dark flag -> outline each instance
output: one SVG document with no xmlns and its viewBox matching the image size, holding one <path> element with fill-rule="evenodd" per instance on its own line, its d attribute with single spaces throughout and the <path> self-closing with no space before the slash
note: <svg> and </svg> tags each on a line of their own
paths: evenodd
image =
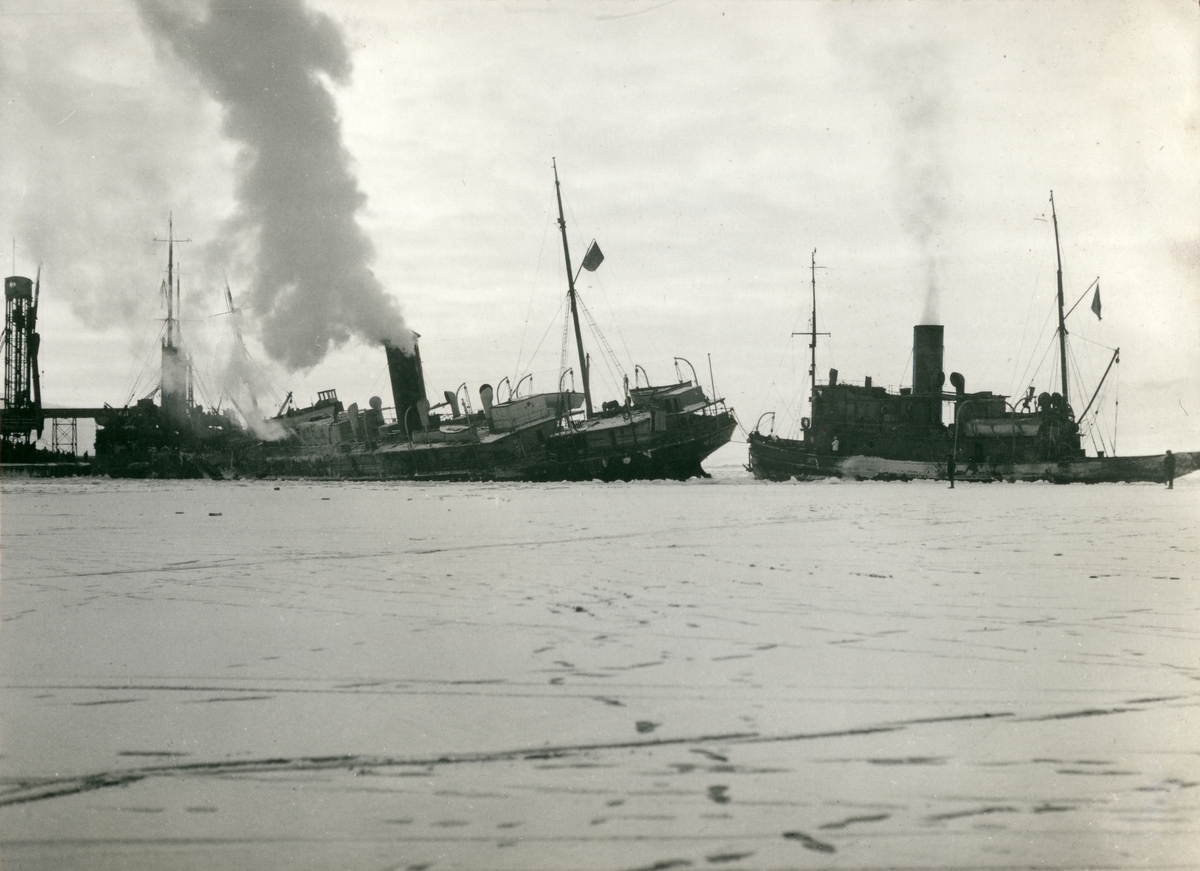
<svg viewBox="0 0 1200 871">
<path fill-rule="evenodd" d="M 1091 305 L 1091 310 L 1094 312 L 1098 319 L 1101 319 L 1101 305 L 1100 290 L 1098 282 L 1096 288 Z"/>
<path fill-rule="evenodd" d="M 590 272 L 594 272 L 604 260 L 604 256 L 597 243 L 593 240 L 581 263 L 582 268 Z"/>
</svg>

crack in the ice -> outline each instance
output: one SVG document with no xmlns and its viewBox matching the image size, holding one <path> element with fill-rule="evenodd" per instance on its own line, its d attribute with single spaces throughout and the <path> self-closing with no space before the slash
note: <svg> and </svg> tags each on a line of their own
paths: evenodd
<svg viewBox="0 0 1200 871">
<path fill-rule="evenodd" d="M 430 768 L 434 766 L 556 759 L 582 753 L 643 749 L 691 744 L 744 744 L 781 743 L 857 736 L 900 731 L 908 726 L 934 722 L 977 720 L 1011 716 L 1007 713 L 984 713 L 818 732 L 766 735 L 756 732 L 740 732 L 590 744 L 566 745 L 472 753 L 455 753 L 423 758 L 384 757 L 354 754 L 330 756 L 233 760 L 221 762 L 195 762 L 147 767 L 73 777 L 29 779 L 19 780 L 0 792 L 0 807 L 67 796 L 111 786 L 120 786 L 159 776 L 248 774 L 341 769 L 364 770 L 383 768 Z"/>
<path fill-rule="evenodd" d="M 623 532 L 608 534 L 542 539 L 484 542 L 436 548 L 412 548 L 404 551 L 350 552 L 281 555 L 232 563 L 231 558 L 130 568 L 56 573 L 40 576 L 26 576 L 25 581 L 141 574 L 160 572 L 193 571 L 215 568 L 244 568 L 291 562 L 331 561 L 340 563 L 352 560 L 372 559 L 381 557 L 394 558 L 399 553 L 414 555 L 431 555 L 440 553 L 499 548 L 519 548 L 613 540 L 628 541 L 643 535 L 652 536 L 682 532 L 691 533 L 709 530 L 726 530 L 734 526 L 744 528 L 787 524 L 788 519 L 767 519 L 734 524 L 725 523 L 713 525 L 680 527 L 646 531 L 642 533 Z"/>
<path fill-rule="evenodd" d="M 942 821 L 951 820 L 974 816 L 987 815 L 999 813 L 1019 813 L 1019 809 L 1011 806 L 1003 805 L 1005 806 L 988 806 L 976 809 L 968 810 L 932 815 L 927 818 L 931 821 Z"/>
<path fill-rule="evenodd" d="M 882 814 L 851 816 L 839 821 L 822 824 L 818 827 L 823 830 L 839 830 L 855 824 L 862 823 L 877 822 L 889 819 L 892 815 L 887 813 Z"/>
<path fill-rule="evenodd" d="M 1112 708 L 1091 708 L 1051 714 L 1035 717 L 1021 718 L 1021 722 L 1039 722 L 1071 719 L 1141 711 L 1143 708 L 1133 707 L 1114 707 Z"/>
</svg>

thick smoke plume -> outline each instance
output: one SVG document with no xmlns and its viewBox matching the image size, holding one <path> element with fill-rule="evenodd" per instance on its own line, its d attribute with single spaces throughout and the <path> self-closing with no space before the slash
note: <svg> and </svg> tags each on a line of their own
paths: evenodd
<svg viewBox="0 0 1200 871">
<path fill-rule="evenodd" d="M 237 213 L 225 229 L 227 250 L 249 251 L 252 273 L 249 307 L 255 316 L 266 353 L 291 370 L 309 368 L 321 361 L 327 352 L 354 337 L 410 347 L 412 338 L 396 303 L 369 269 L 374 249 L 355 219 L 366 200 L 350 168 L 350 157 L 343 144 L 335 103 L 324 79 L 345 84 L 352 65 L 338 26 L 328 17 L 306 9 L 299 0 L 277 0 L 253 7 L 211 2 L 183 7 L 165 5 L 157 0 L 137 0 L 143 20 L 193 72 L 223 110 L 223 133 L 243 146 L 238 162 Z"/>
</svg>

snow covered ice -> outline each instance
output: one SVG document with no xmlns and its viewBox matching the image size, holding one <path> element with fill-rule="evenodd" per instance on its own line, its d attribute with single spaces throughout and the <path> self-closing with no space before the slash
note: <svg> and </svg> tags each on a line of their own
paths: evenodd
<svg viewBox="0 0 1200 871">
<path fill-rule="evenodd" d="M 465 485 L 3 480 L 2 862 L 9 869 L 146 869 L 1185 868 L 1200 867 L 1200 475 L 1178 480 L 1175 491 L 1148 485 L 768 484 L 754 481 L 729 462 L 709 481 L 591 485 Z"/>
</svg>

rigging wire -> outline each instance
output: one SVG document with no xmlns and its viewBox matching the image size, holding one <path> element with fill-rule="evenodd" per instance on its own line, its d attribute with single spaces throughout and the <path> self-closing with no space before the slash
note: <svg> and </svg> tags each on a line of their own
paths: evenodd
<svg viewBox="0 0 1200 871">
<path fill-rule="evenodd" d="M 537 284 L 544 256 L 545 247 L 551 224 L 549 219 L 552 210 L 548 210 L 543 223 L 543 234 L 530 293 L 524 327 L 515 365 L 513 370 L 521 373 L 521 360 L 534 300 L 538 294 Z M 531 356 L 530 364 L 532 364 L 532 357 L 536 356 L 536 349 Z"/>
<path fill-rule="evenodd" d="M 193 387 L 197 389 L 200 394 L 202 400 L 205 400 L 201 404 L 202 406 L 206 404 L 211 408 L 215 408 L 211 399 L 211 394 L 199 370 L 192 366 L 192 379 Z"/>
<path fill-rule="evenodd" d="M 148 372 L 152 363 L 151 359 L 155 350 L 161 347 L 161 340 L 165 337 L 166 323 L 162 321 L 156 337 L 156 341 L 149 345 L 140 359 L 137 372 L 135 376 L 127 398 L 123 404 L 128 407 L 133 401 L 138 391 L 144 384 L 148 376 Z"/>
<path fill-rule="evenodd" d="M 621 327 L 621 319 L 617 318 L 608 295 L 604 280 L 600 276 L 598 270 L 592 277 L 599 287 L 601 295 L 610 315 L 610 322 L 613 324 L 628 360 L 633 361 L 634 356 L 630 350 Z M 612 275 L 614 284 L 620 286 L 618 273 L 610 265 L 607 271 Z M 659 351 L 655 346 L 656 357 Z M 650 344 L 654 346 L 653 337 Z"/>
<path fill-rule="evenodd" d="M 591 313 L 584 304 L 578 287 L 576 287 L 576 299 L 579 306 L 584 312 L 594 336 L 596 337 L 621 375 L 625 377 L 624 370 L 604 335 L 600 330 Z M 569 201 L 565 209 L 571 216 L 571 225 L 577 228 L 581 225 L 574 214 L 573 206 Z M 624 345 L 624 338 L 620 330 L 618 322 L 617 330 Z M 603 283 L 598 281 L 603 294 Z M 623 389 L 618 381 L 618 391 Z M 609 369 L 611 378 L 611 365 Z M 611 314 L 611 303 L 609 306 Z"/>
<path fill-rule="evenodd" d="M 789 334 L 788 342 L 784 350 L 779 356 L 776 368 L 767 386 L 767 401 L 760 404 L 765 405 L 770 401 L 772 394 L 776 394 L 786 407 L 789 401 L 779 389 L 778 384 L 779 374 L 784 362 L 790 359 L 792 363 L 792 378 L 790 383 L 795 384 L 795 367 L 794 334 L 800 318 L 800 313 L 798 309 Z"/>
<path fill-rule="evenodd" d="M 1040 250 L 1034 260 L 1036 266 L 1024 324 L 1022 329 L 1021 340 L 1014 362 L 1013 375 L 1014 380 L 1010 382 L 1013 394 L 1024 389 L 1023 378 L 1016 380 L 1016 369 L 1023 357 L 1025 344 L 1028 336 L 1029 324 L 1035 308 L 1035 304 L 1039 298 L 1038 287 L 1041 281 L 1041 273 L 1046 257 L 1046 248 L 1049 242 L 1049 235 L 1039 234 L 1042 241 Z M 1040 344 L 1041 338 L 1039 333 L 1039 337 L 1033 348 Z M 1045 222 L 1045 218 L 1035 218 L 1035 220 Z M 1027 362 L 1026 372 L 1029 370 Z"/>
<path fill-rule="evenodd" d="M 1093 340 L 1081 334 L 1076 333 L 1072 334 L 1076 339 L 1105 349 L 1111 352 L 1115 352 L 1117 349 L 1103 344 L 1103 343 Z"/>
<path fill-rule="evenodd" d="M 564 308 L 568 309 L 563 316 L 563 323 L 561 353 L 560 359 L 559 378 L 560 383 L 568 368 L 569 344 L 570 315 L 569 308 L 565 306 L 566 297 L 564 294 L 563 301 L 564 304 L 560 304 L 560 312 Z"/>
<path fill-rule="evenodd" d="M 593 336 L 596 338 L 605 354 L 601 355 L 609 374 L 619 393 L 623 390 L 621 381 L 614 378 L 612 370 L 614 366 L 623 378 L 628 378 L 624 370 L 604 335 L 600 330 L 592 314 L 583 301 L 577 289 L 576 294 L 576 300 L 588 323 Z"/>
<path fill-rule="evenodd" d="M 912 371 L 911 364 L 912 366 L 913 352 L 911 346 L 900 376 L 896 383 L 901 386 L 909 376 Z"/>
<path fill-rule="evenodd" d="M 145 369 L 154 350 L 160 345 L 165 327 L 165 321 L 161 321 L 156 318 L 147 316 L 137 319 L 143 324 L 141 335 L 137 341 L 136 346 L 143 349 L 141 357 L 135 357 L 131 359 L 125 380 L 125 384 L 131 384 L 129 395 L 124 404 L 128 406 L 132 401 L 144 374 Z M 143 307 L 143 312 L 148 315 L 154 303 Z M 148 338 L 151 332 L 157 329 L 157 335 L 153 341 Z"/>
<path fill-rule="evenodd" d="M 1120 369 L 1118 365 L 1117 370 L 1114 374 L 1115 381 L 1114 386 L 1114 397 L 1113 428 L 1112 435 L 1110 440 L 1111 444 L 1112 455 L 1117 457 L 1117 426 L 1119 407 L 1119 395 Z"/>
<path fill-rule="evenodd" d="M 623 377 L 627 377 L 625 371 L 603 332 L 600 329 L 593 315 L 590 310 L 579 297 L 580 308 L 583 310 L 593 334 L 601 344 L 612 364 Z"/>
<path fill-rule="evenodd" d="M 1054 349 L 1052 344 L 1048 344 L 1044 352 L 1042 357 L 1028 382 L 1032 386 L 1040 373 L 1042 367 L 1045 363 L 1047 355 L 1049 357 Z M 1057 373 L 1057 368 L 1058 364 L 1057 357 L 1054 357 L 1051 362 L 1051 367 L 1049 377 L 1050 381 L 1053 382 Z M 1032 359 L 1029 364 L 1032 365 Z M 1027 372 L 1029 367 L 1027 365 Z"/>
<path fill-rule="evenodd" d="M 1031 376 L 1030 369 L 1033 365 L 1033 357 L 1029 358 L 1025 369 L 1017 383 L 1019 386 L 1014 390 L 1012 395 L 1024 392 L 1026 386 L 1034 384 L 1044 362 L 1046 354 L 1053 350 L 1054 344 L 1052 341 L 1047 343 L 1045 353 Z M 1054 313 L 1048 312 L 1037 339 L 1032 345 L 1033 349 L 1042 344 L 1048 327 Z M 1050 376 L 1052 380 L 1057 372 L 1057 361 L 1052 364 Z"/>
<path fill-rule="evenodd" d="M 537 345 L 534 349 L 525 370 L 518 369 L 518 380 L 524 377 L 532 367 L 533 362 L 536 358 L 539 351 L 546 338 L 555 325 L 558 316 L 558 312 L 562 310 L 566 302 L 565 294 L 560 301 L 558 309 L 548 323 L 547 327 Z"/>
</svg>

